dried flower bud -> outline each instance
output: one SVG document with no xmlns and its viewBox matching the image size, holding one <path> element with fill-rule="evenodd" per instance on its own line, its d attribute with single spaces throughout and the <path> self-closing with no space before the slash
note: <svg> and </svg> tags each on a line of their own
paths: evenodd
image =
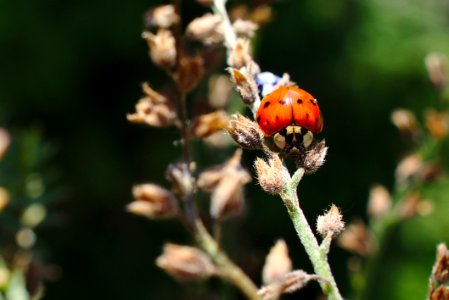
<svg viewBox="0 0 449 300">
<path fill-rule="evenodd" d="M 380 185 L 377 185 L 371 188 L 370 193 L 368 204 L 368 215 L 375 219 L 383 218 L 389 210 L 391 205 L 391 197 L 389 191 L 385 187 Z"/>
<path fill-rule="evenodd" d="M 156 262 L 157 266 L 161 268 L 176 279 L 180 281 L 185 281 L 205 279 L 216 274 L 217 272 L 216 268 L 207 254 L 194 247 L 184 246 L 167 243 L 164 246 L 162 255 L 157 258 Z"/>
<path fill-rule="evenodd" d="M 404 184 L 408 182 L 412 177 L 416 176 L 423 166 L 423 162 L 421 158 L 418 154 L 411 154 L 402 159 L 400 163 L 398 165 L 396 169 L 395 174 L 396 180 L 398 184 Z"/>
<path fill-rule="evenodd" d="M 290 176 L 287 169 L 283 165 L 281 160 L 278 155 L 273 155 L 269 158 L 268 162 L 258 157 L 255 162 L 255 167 L 259 184 L 265 191 L 271 194 L 276 195 L 282 193 L 287 183 L 290 179 Z"/>
<path fill-rule="evenodd" d="M 228 104 L 230 100 L 231 91 L 233 87 L 230 80 L 229 80 L 228 76 L 224 75 L 213 75 L 209 80 L 208 84 L 209 88 L 208 100 L 210 105 L 214 108 L 220 109 L 221 108 L 225 108 Z"/>
<path fill-rule="evenodd" d="M 191 175 L 191 172 L 189 172 L 187 164 L 183 163 L 178 163 L 174 164 L 169 164 L 167 169 L 166 174 L 167 179 L 173 183 L 173 189 L 180 197 L 182 200 L 188 194 L 192 192 L 194 188 L 194 181 Z"/>
<path fill-rule="evenodd" d="M 307 151 L 304 156 L 300 162 L 301 165 L 304 169 L 307 174 L 308 174 L 312 173 L 316 171 L 324 164 L 327 153 L 328 147 L 325 146 L 325 140 L 323 140 L 316 144 Z"/>
<path fill-rule="evenodd" d="M 226 112 L 222 110 L 221 110 L 199 116 L 194 119 L 190 127 L 190 130 L 193 136 L 197 138 L 203 138 L 208 136 L 214 133 L 222 130 L 227 128 L 229 122 L 229 118 Z"/>
<path fill-rule="evenodd" d="M 262 298 L 264 300 L 275 300 L 279 299 L 282 294 L 287 293 L 292 293 L 301 289 L 305 286 L 312 280 L 323 280 L 320 276 L 316 275 L 310 275 L 301 270 L 298 270 L 285 274 L 282 278 L 263 287 L 257 292 Z"/>
<path fill-rule="evenodd" d="M 271 248 L 269 253 L 266 258 L 262 273 L 263 283 L 266 285 L 281 279 L 288 273 L 292 270 L 292 263 L 290 258 L 288 254 L 288 250 L 287 245 L 284 240 L 278 240 L 275 245 Z"/>
<path fill-rule="evenodd" d="M 256 111 L 260 103 L 259 94 L 257 84 L 253 76 L 249 73 L 248 73 L 246 69 L 239 70 L 234 68 L 228 68 L 232 80 L 236 85 L 237 90 L 241 97 L 243 101 L 246 105 L 250 106 L 253 111 Z"/>
<path fill-rule="evenodd" d="M 442 54 L 436 53 L 430 53 L 425 57 L 425 62 L 430 80 L 437 88 L 442 88 L 447 82 L 447 61 L 446 57 Z"/>
<path fill-rule="evenodd" d="M 167 218 L 175 216 L 179 210 L 177 201 L 174 195 L 169 191 L 155 184 L 147 184 L 135 185 L 132 192 L 135 200 L 127 205 L 126 210 L 132 213 L 152 219 L 157 218 Z"/>
<path fill-rule="evenodd" d="M 418 131 L 418 127 L 416 119 L 414 114 L 410 110 L 402 109 L 396 109 L 391 115 L 391 120 L 394 125 L 403 133 L 414 138 L 418 134 L 417 129 Z"/>
<path fill-rule="evenodd" d="M 272 9 L 270 5 L 259 5 L 252 11 L 250 19 L 257 24 L 262 25 L 263 25 L 271 21 L 272 17 Z"/>
<path fill-rule="evenodd" d="M 251 21 L 247 20 L 237 19 L 232 25 L 234 30 L 237 35 L 237 36 L 245 38 L 250 38 L 254 36 L 255 32 L 258 28 L 257 24 Z"/>
<path fill-rule="evenodd" d="M 449 299 L 449 290 L 448 286 L 449 282 L 449 251 L 444 243 L 440 243 L 437 248 L 437 255 L 435 264 L 433 267 L 431 276 L 429 282 L 429 293 L 428 300 L 445 300 Z"/>
<path fill-rule="evenodd" d="M 247 171 L 243 169 L 240 163 L 242 153 L 241 149 L 238 149 L 230 160 L 220 166 L 211 167 L 200 174 L 197 183 L 198 187 L 206 191 L 212 191 L 210 211 L 212 217 L 217 218 L 222 218 L 237 214 L 243 209 L 243 199 L 242 186 L 251 181 L 251 176 Z"/>
<path fill-rule="evenodd" d="M 210 147 L 215 148 L 230 148 L 228 147 L 232 145 L 232 140 L 229 135 L 224 132 L 217 132 L 210 135 L 203 139 L 203 142 Z"/>
<path fill-rule="evenodd" d="M 10 201 L 10 195 L 8 191 L 5 188 L 1 187 L 0 188 L 0 212 L 2 212 L 9 203 Z"/>
<path fill-rule="evenodd" d="M 169 99 L 150 88 L 150 86 L 146 83 L 143 84 L 143 89 L 145 96 L 139 100 L 135 107 L 136 111 L 134 114 L 128 114 L 127 118 L 130 122 L 139 123 L 145 123 L 151 126 L 159 127 L 163 127 L 170 126 L 175 124 L 177 120 L 177 116 L 175 111 Z"/>
<path fill-rule="evenodd" d="M 323 215 L 318 216 L 317 221 L 317 230 L 320 235 L 325 238 L 329 236 L 334 237 L 342 231 L 344 230 L 345 225 L 343 221 L 343 217 L 339 210 L 336 206 L 332 204 L 331 208 Z"/>
<path fill-rule="evenodd" d="M 237 144 L 244 148 L 249 149 L 263 149 L 264 147 L 263 140 L 264 142 L 264 136 L 263 132 L 259 128 L 258 124 L 247 118 L 243 116 L 238 112 L 230 121 L 227 130 L 230 135 Z"/>
<path fill-rule="evenodd" d="M 147 41 L 149 49 L 149 54 L 154 64 L 162 68 L 170 68 L 174 66 L 176 62 L 176 55 L 177 57 L 176 48 L 176 42 L 174 37 L 170 31 L 166 29 L 159 29 L 156 35 L 150 32 L 143 32 L 142 37 Z"/>
<path fill-rule="evenodd" d="M 358 254 L 362 256 L 367 256 L 372 253 L 373 249 L 373 245 L 368 231 L 364 223 L 360 220 L 352 223 L 344 230 L 337 240 L 340 247 L 347 250 Z"/>
<path fill-rule="evenodd" d="M 146 14 L 145 19 L 146 27 L 150 27 L 169 28 L 174 25 L 178 24 L 180 21 L 180 16 L 176 13 L 174 5 L 161 5 L 151 10 Z"/>
<path fill-rule="evenodd" d="M 233 49 L 232 49 L 227 62 L 229 66 L 233 68 L 240 69 L 249 65 L 253 61 L 252 57 L 250 53 L 250 43 L 248 39 L 238 38 L 235 45 Z"/>
<path fill-rule="evenodd" d="M 194 57 L 181 57 L 178 68 L 174 75 L 174 77 L 177 83 L 185 92 L 189 92 L 195 88 L 199 82 L 204 72 L 203 65 L 203 60 L 199 55 Z"/>
<path fill-rule="evenodd" d="M 220 16 L 208 13 L 200 17 L 196 18 L 188 24 L 186 31 L 186 36 L 193 40 L 199 41 L 206 45 L 209 45 L 221 43 L 224 39 L 223 29 Z"/>
<path fill-rule="evenodd" d="M 418 192 L 413 192 L 405 196 L 405 198 L 401 201 L 398 212 L 399 217 L 404 218 L 409 218 L 415 216 L 416 214 L 425 215 L 430 213 L 433 209 L 432 205 L 427 201 L 424 200 Z"/>
<path fill-rule="evenodd" d="M 437 139 L 442 139 L 446 137 L 448 133 L 449 129 L 449 115 L 446 113 L 440 113 L 432 110 L 427 112 L 425 116 L 426 120 L 426 126 L 432 136 Z"/>
</svg>

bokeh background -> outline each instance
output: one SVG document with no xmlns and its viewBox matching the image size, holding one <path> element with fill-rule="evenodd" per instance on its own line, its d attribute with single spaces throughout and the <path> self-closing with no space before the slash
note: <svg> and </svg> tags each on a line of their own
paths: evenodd
<svg viewBox="0 0 449 300">
<path fill-rule="evenodd" d="M 175 130 L 148 128 L 127 123 L 126 117 L 141 94 L 141 82 L 148 81 L 155 87 L 164 86 L 164 74 L 148 60 L 146 42 L 140 38 L 145 10 L 163 2 L 137 0 L 129 1 L 80 0 L 74 1 L 30 0 L 0 1 L 0 125 L 11 132 L 14 146 L 2 162 L 20 160 L 18 145 L 25 136 L 40 137 L 50 154 L 35 169 L 45 178 L 49 206 L 47 220 L 37 228 L 36 254 L 47 264 L 59 267 L 58 276 L 46 283 L 45 299 L 184 299 L 213 298 L 207 291 L 213 290 L 217 300 L 238 298 L 231 288 L 215 280 L 205 284 L 180 285 L 153 264 L 160 253 L 164 242 L 191 243 L 190 237 L 177 222 L 151 222 L 124 212 L 125 205 L 131 201 L 131 185 L 151 181 L 168 187 L 164 174 L 167 164 L 180 159 L 180 150 L 174 142 L 179 138 Z M 411 148 L 390 122 L 390 114 L 397 107 L 409 108 L 422 118 L 422 112 L 436 101 L 437 94 L 428 79 L 423 58 L 430 52 L 449 53 L 449 4 L 442 0 L 412 1 L 371 0 L 363 1 L 290 0 L 272 2 L 273 20 L 259 31 L 255 46 L 256 58 L 262 69 L 278 73 L 288 72 L 291 78 L 318 98 L 325 120 L 324 136 L 330 148 L 326 164 L 315 174 L 304 179 L 300 187 L 302 206 L 311 223 L 333 202 L 341 208 L 345 219 L 366 218 L 366 203 L 370 187 L 379 183 L 392 188 L 396 164 Z M 275 240 L 281 237 L 287 241 L 296 268 L 311 269 L 281 201 L 260 191 L 253 181 L 246 190 L 247 208 L 243 217 L 227 221 L 224 233 L 225 244 L 236 261 L 243 264 L 258 282 L 264 257 Z M 378 277 L 379 292 L 374 299 L 424 299 L 437 242 L 449 240 L 449 226 L 437 218 L 428 218 L 428 227 L 415 220 L 406 221 L 395 230 Z M 350 254 L 334 246 L 329 258 L 344 294 L 350 295 L 350 285 L 346 262 Z M 197 146 L 205 164 L 218 163 L 231 153 L 231 148 L 217 156 L 207 147 Z M 208 10 L 193 1 L 183 1 L 185 23 Z M 449 208 L 449 188 L 443 185 L 435 196 L 441 205 L 440 213 L 447 213 Z M 12 163 L 0 177 L 8 183 L 21 177 Z M 313 285 L 287 299 L 301 299 L 316 295 L 319 286 Z M 244 160 L 249 170 L 256 153 L 245 152 Z M 25 156 L 28 148 L 26 142 L 20 153 Z M 250 8 L 261 1 L 246 1 Z"/>
</svg>

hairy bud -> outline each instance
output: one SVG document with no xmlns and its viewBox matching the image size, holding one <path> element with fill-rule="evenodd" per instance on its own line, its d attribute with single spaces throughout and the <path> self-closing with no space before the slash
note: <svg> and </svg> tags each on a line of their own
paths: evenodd
<svg viewBox="0 0 449 300">
<path fill-rule="evenodd" d="M 245 68 L 241 70 L 233 68 L 228 68 L 232 80 L 235 84 L 237 90 L 241 97 L 243 102 L 247 105 L 254 111 L 256 111 L 260 103 L 259 94 L 257 84 L 254 78 Z"/>
<path fill-rule="evenodd" d="M 162 255 L 157 258 L 156 265 L 165 271 L 179 281 L 185 281 L 205 279 L 216 274 L 217 271 L 208 255 L 196 248 L 187 246 L 184 246 L 167 243 L 164 246 Z"/>
<path fill-rule="evenodd" d="M 444 86 L 447 82 L 447 61 L 446 57 L 442 54 L 436 53 L 431 53 L 425 57 L 425 62 L 430 80 L 435 87 L 440 88 Z"/>
<path fill-rule="evenodd" d="M 237 144 L 244 148 L 249 149 L 259 149 L 259 150 L 264 148 L 264 142 L 263 144 L 264 137 L 263 133 L 255 122 L 243 116 L 238 112 L 229 122 L 227 130 L 230 135 Z"/>
<path fill-rule="evenodd" d="M 429 282 L 429 292 L 428 299 L 433 300 L 444 300 L 449 299 L 449 287 L 448 289 L 449 281 L 449 251 L 444 243 L 440 243 L 437 248 L 437 255 L 435 264 L 433 267 L 431 276 Z"/>
<path fill-rule="evenodd" d="M 338 239 L 338 245 L 342 248 L 352 252 L 354 252 L 362 256 L 366 256 L 372 253 L 373 249 L 372 241 L 368 231 L 365 225 L 362 221 L 355 221 L 348 226 L 342 233 Z"/>
<path fill-rule="evenodd" d="M 194 187 L 193 179 L 186 163 L 177 163 L 175 164 L 169 164 L 169 165 L 166 171 L 166 176 L 169 181 L 173 183 L 173 189 L 180 197 L 182 200 L 188 194 L 192 192 Z"/>
<path fill-rule="evenodd" d="M 247 39 L 239 38 L 236 42 L 235 47 L 232 49 L 227 62 L 229 66 L 233 68 L 240 69 L 244 67 L 247 67 L 250 63 L 254 63 L 254 62 L 250 53 L 250 41 Z"/>
<path fill-rule="evenodd" d="M 254 36 L 255 32 L 258 28 L 259 26 L 255 23 L 251 21 L 247 20 L 238 19 L 232 24 L 234 31 L 235 32 L 237 36 L 245 38 L 250 38 Z"/>
<path fill-rule="evenodd" d="M 268 162 L 258 157 L 255 162 L 255 167 L 257 175 L 258 181 L 261 187 L 267 192 L 274 195 L 281 194 L 283 191 L 287 182 L 291 179 L 287 169 L 283 165 L 281 160 L 278 155 L 273 155 L 269 158 Z"/>
<path fill-rule="evenodd" d="M 180 60 L 179 65 L 175 73 L 174 72 L 174 77 L 179 87 L 186 92 L 193 90 L 198 84 L 203 75 L 204 71 L 203 66 L 203 59 L 199 56 L 192 57 L 182 57 Z"/>
<path fill-rule="evenodd" d="M 339 210 L 333 203 L 331 207 L 324 215 L 320 215 L 317 219 L 317 230 L 319 234 L 323 237 L 334 237 L 342 231 L 343 231 L 345 225 L 343 221 L 343 217 Z"/>
<path fill-rule="evenodd" d="M 328 147 L 325 146 L 325 140 L 322 140 L 322 141 L 313 146 L 311 149 L 306 152 L 301 163 L 306 173 L 308 174 L 312 173 L 316 171 L 324 164 L 327 153 Z"/>
</svg>

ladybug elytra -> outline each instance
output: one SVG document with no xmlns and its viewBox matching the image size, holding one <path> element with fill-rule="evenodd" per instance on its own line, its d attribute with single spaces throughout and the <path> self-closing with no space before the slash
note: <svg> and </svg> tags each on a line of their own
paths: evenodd
<svg viewBox="0 0 449 300">
<path fill-rule="evenodd" d="M 273 140 L 276 146 L 283 152 L 287 154 L 302 154 L 311 144 L 313 140 L 313 134 L 321 133 L 323 126 L 323 122 L 317 100 L 310 94 L 304 90 L 297 87 L 290 86 L 288 87 L 280 87 L 264 97 L 262 100 L 256 115 L 256 119 L 259 126 L 267 138 L 273 136 Z"/>
</svg>

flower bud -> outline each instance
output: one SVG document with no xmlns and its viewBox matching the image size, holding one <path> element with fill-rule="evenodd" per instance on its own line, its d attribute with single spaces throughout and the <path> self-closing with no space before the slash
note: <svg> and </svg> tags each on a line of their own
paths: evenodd
<svg viewBox="0 0 449 300">
<path fill-rule="evenodd" d="M 175 111 L 169 99 L 150 88 L 150 86 L 146 83 L 143 84 L 144 97 L 139 100 L 135 107 L 136 111 L 134 114 L 128 114 L 127 118 L 130 122 L 137 123 L 144 123 L 151 126 L 158 127 L 164 127 L 174 125 L 177 121 L 177 116 Z"/>
<path fill-rule="evenodd" d="M 8 191 L 4 188 L 0 186 L 0 212 L 2 212 L 6 207 L 9 204 L 10 200 L 10 195 Z"/>
<path fill-rule="evenodd" d="M 166 176 L 169 181 L 172 182 L 174 191 L 179 194 L 180 198 L 184 199 L 186 195 L 191 193 L 194 188 L 194 180 L 191 175 L 191 172 L 189 172 L 187 164 L 183 163 L 178 163 L 174 164 L 169 164 L 169 165 L 166 171 Z"/>
<path fill-rule="evenodd" d="M 264 284 L 266 285 L 281 279 L 288 273 L 292 270 L 292 263 L 290 258 L 288 254 L 288 250 L 287 245 L 284 240 L 278 240 L 275 245 L 271 248 L 269 253 L 266 258 L 262 273 L 262 279 Z"/>
<path fill-rule="evenodd" d="M 257 84 L 253 76 L 245 69 L 240 70 L 233 68 L 228 68 L 232 80 L 235 84 L 237 90 L 241 97 L 243 102 L 247 105 L 255 112 L 259 106 L 260 102 L 259 94 Z"/>
<path fill-rule="evenodd" d="M 372 253 L 373 249 L 373 245 L 368 231 L 365 225 L 362 221 L 355 221 L 348 226 L 342 233 L 338 239 L 338 245 L 342 248 L 352 252 L 354 252 L 362 256 L 367 256 Z"/>
<path fill-rule="evenodd" d="M 447 61 L 446 57 L 442 54 L 436 53 L 430 53 L 425 57 L 425 62 L 430 80 L 434 86 L 438 88 L 442 88 L 447 82 Z"/>
<path fill-rule="evenodd" d="M 147 41 L 149 49 L 149 54 L 154 64 L 162 68 L 170 68 L 174 66 L 176 62 L 176 55 L 177 57 L 176 48 L 176 42 L 174 37 L 170 31 L 166 29 L 159 29 L 156 35 L 150 32 L 143 32 L 142 37 Z"/>
<path fill-rule="evenodd" d="M 443 300 L 448 299 L 449 295 L 449 290 L 448 286 L 449 282 L 449 251 L 444 243 L 440 243 L 437 248 L 437 255 L 435 264 L 433 267 L 432 272 L 429 283 L 429 294 L 428 299 L 433 300 Z"/>
<path fill-rule="evenodd" d="M 244 67 L 247 67 L 250 63 L 254 63 L 252 57 L 250 53 L 250 43 L 248 39 L 239 38 L 236 42 L 235 47 L 232 49 L 227 62 L 229 66 L 233 68 L 240 69 Z"/>
<path fill-rule="evenodd" d="M 258 181 L 263 190 L 271 194 L 276 195 L 282 193 L 287 183 L 290 179 L 290 176 L 287 169 L 284 166 L 279 156 L 274 154 L 268 160 L 268 162 L 258 157 L 255 162 L 255 167 L 257 175 Z"/>
<path fill-rule="evenodd" d="M 164 246 L 162 255 L 157 258 L 156 265 L 165 271 L 179 281 L 185 281 L 205 279 L 216 274 L 217 272 L 216 268 L 207 254 L 194 247 L 184 246 L 167 243 Z"/>
<path fill-rule="evenodd" d="M 190 130 L 193 136 L 197 138 L 203 138 L 208 136 L 212 134 L 227 128 L 229 122 L 229 118 L 226 112 L 222 110 L 212 112 L 195 118 L 190 126 Z"/>
<path fill-rule="evenodd" d="M 344 230 L 345 225 L 343 221 L 343 217 L 339 210 L 336 206 L 332 204 L 330 209 L 323 215 L 318 216 L 317 221 L 317 230 L 320 235 L 325 238 L 329 236 L 334 237 L 342 231 Z"/>
<path fill-rule="evenodd" d="M 396 169 L 395 174 L 396 180 L 398 184 L 404 184 L 412 178 L 416 176 L 420 171 L 423 167 L 423 162 L 421 158 L 418 154 L 411 154 L 402 159 L 398 165 Z"/>
<path fill-rule="evenodd" d="M 310 275 L 301 270 L 297 270 L 292 272 L 285 274 L 280 279 L 265 286 L 260 289 L 258 293 L 262 298 L 264 300 L 275 300 L 279 299 L 282 294 L 287 293 L 292 293 L 301 289 L 307 285 L 310 281 L 315 280 L 325 280 L 317 275 Z"/>
<path fill-rule="evenodd" d="M 10 136 L 7 130 L 0 128 L 0 161 L 4 155 L 9 147 L 11 141 Z"/>
<path fill-rule="evenodd" d="M 313 146 L 306 152 L 304 157 L 302 158 L 302 162 L 300 161 L 301 166 L 302 166 L 307 174 L 310 174 L 316 171 L 324 164 L 327 153 L 328 147 L 325 146 L 325 140 L 322 140 L 322 141 Z"/>
<path fill-rule="evenodd" d="M 210 210 L 211 216 L 217 219 L 237 214 L 243 209 L 243 196 L 242 189 L 243 185 L 251 181 L 251 176 L 247 171 L 243 169 L 240 163 L 242 152 L 239 148 L 235 153 L 233 157 L 224 164 L 220 166 L 211 167 L 200 174 L 197 183 L 198 187 L 206 191 L 212 192 Z"/>
<path fill-rule="evenodd" d="M 179 65 L 175 73 L 174 72 L 174 77 L 176 81 L 180 88 L 187 92 L 191 91 L 196 87 L 200 80 L 204 72 L 203 65 L 203 60 L 199 55 L 194 57 L 182 57 L 180 60 Z"/>
<path fill-rule="evenodd" d="M 169 28 L 179 23 L 180 19 L 179 15 L 176 13 L 174 5 L 161 5 L 151 10 L 146 14 L 145 19 L 145 26 L 150 27 Z"/>
<path fill-rule="evenodd" d="M 375 219 L 379 219 L 386 215 L 390 208 L 391 204 L 391 197 L 389 191 L 385 187 L 380 185 L 377 185 L 371 188 L 370 193 L 368 204 L 368 208 L 367 208 L 369 216 Z"/>
<path fill-rule="evenodd" d="M 211 45 L 221 43 L 224 39 L 224 34 L 220 16 L 208 13 L 200 17 L 195 19 L 189 23 L 187 27 L 186 32 L 187 37 L 192 40 L 199 41 L 206 45 Z"/>
<path fill-rule="evenodd" d="M 416 119 L 414 114 L 410 110 L 402 109 L 396 109 L 391 115 L 391 120 L 394 125 L 404 134 L 413 138 L 417 138 L 416 137 L 418 133 L 418 127 Z"/>
<path fill-rule="evenodd" d="M 209 103 L 213 108 L 220 109 L 225 108 L 228 104 L 230 100 L 231 91 L 233 87 L 230 80 L 228 76 L 224 75 L 212 75 L 208 83 L 209 90 L 208 99 Z"/>
<path fill-rule="evenodd" d="M 449 129 L 449 115 L 446 113 L 440 113 L 433 110 L 427 112 L 425 116 L 426 122 L 426 126 L 430 134 L 436 139 L 442 139 L 446 137 L 448 133 Z"/>
<path fill-rule="evenodd" d="M 167 190 L 155 184 L 147 184 L 135 185 L 132 192 L 135 200 L 126 206 L 127 210 L 131 213 L 152 219 L 159 218 L 167 218 L 175 216 L 178 212 L 178 203 L 174 195 Z"/>
<path fill-rule="evenodd" d="M 245 38 L 250 38 L 254 36 L 255 35 L 255 31 L 257 30 L 259 26 L 255 23 L 251 21 L 247 20 L 237 19 L 232 25 L 235 32 L 237 36 Z"/>
<path fill-rule="evenodd" d="M 264 142 L 264 136 L 258 124 L 247 118 L 243 116 L 239 113 L 238 113 L 229 121 L 229 125 L 227 129 L 228 132 L 235 142 L 244 148 L 249 149 L 263 149 L 264 147 L 263 140 Z"/>
</svg>

